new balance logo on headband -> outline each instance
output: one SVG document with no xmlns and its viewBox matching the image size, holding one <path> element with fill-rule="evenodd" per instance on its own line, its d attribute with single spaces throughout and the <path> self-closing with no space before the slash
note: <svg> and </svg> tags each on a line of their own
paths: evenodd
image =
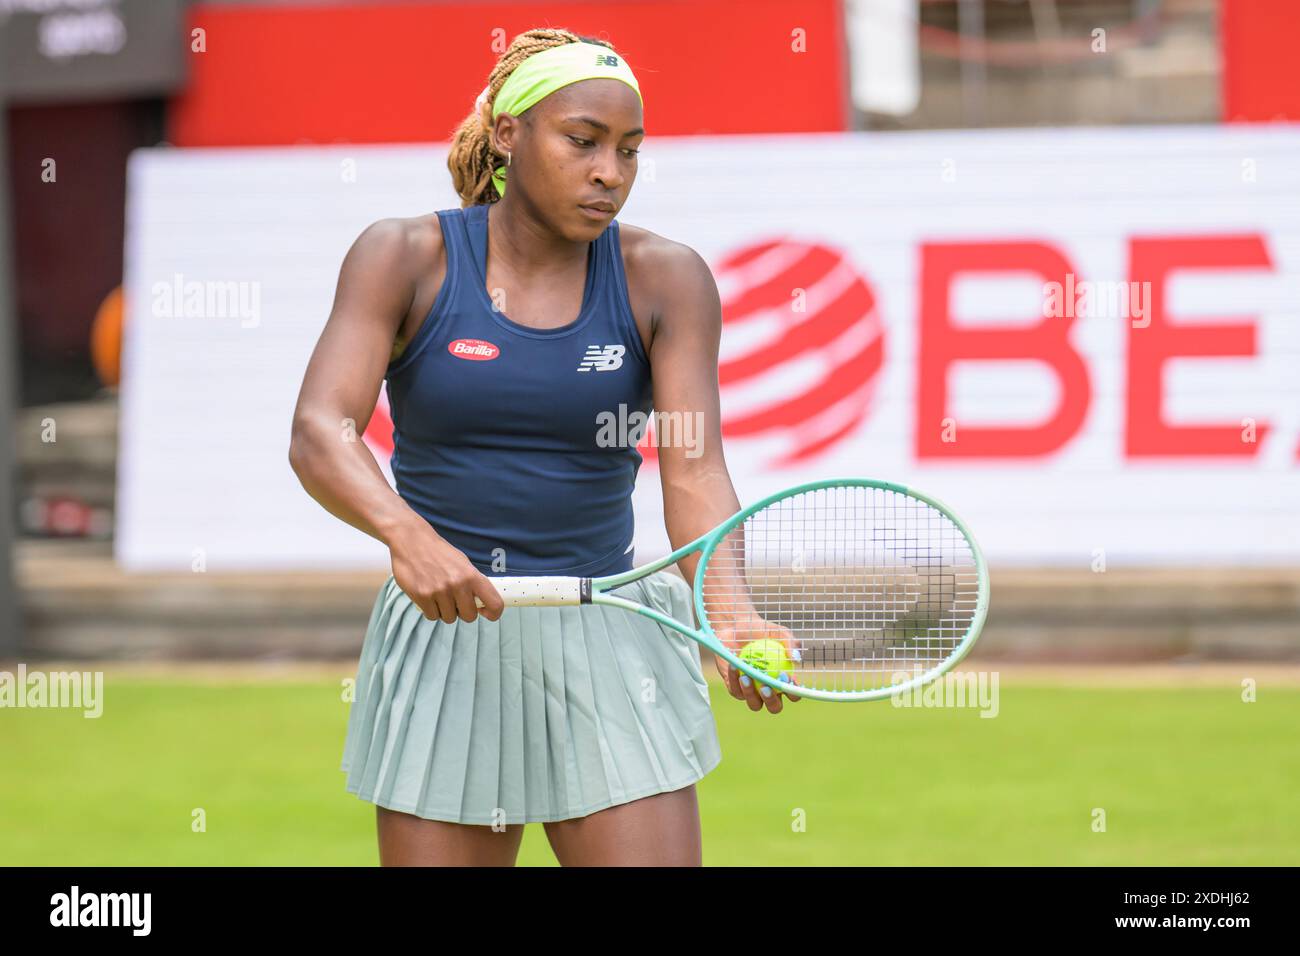
<svg viewBox="0 0 1300 956">
<path fill-rule="evenodd" d="M 604 346 L 596 345 L 589 345 L 577 371 L 581 372 L 598 371 L 612 371 L 621 367 L 626 350 L 626 346 L 618 344 Z"/>
<path fill-rule="evenodd" d="M 616 56 L 605 54 L 597 54 L 597 65 L 602 65 L 616 68 L 619 64 L 618 57 Z"/>
</svg>

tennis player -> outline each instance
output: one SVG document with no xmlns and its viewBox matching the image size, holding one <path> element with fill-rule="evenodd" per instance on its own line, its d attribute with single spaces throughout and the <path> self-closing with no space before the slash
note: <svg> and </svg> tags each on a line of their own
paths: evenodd
<svg viewBox="0 0 1300 956">
<path fill-rule="evenodd" d="M 290 460 L 307 491 L 333 514 L 387 544 L 393 572 L 377 596 L 361 652 L 342 765 L 350 792 L 376 804 L 382 865 L 512 865 L 527 822 L 541 822 L 561 865 L 700 865 L 701 839 L 695 784 L 722 759 L 697 643 L 640 615 L 598 605 L 504 608 L 491 575 L 601 576 L 633 568 L 633 484 L 641 459 L 634 435 L 619 443 L 601 439 L 601 416 L 664 411 L 703 418 L 697 447 L 659 447 L 666 528 L 674 548 L 693 540 L 740 509 L 722 452 L 717 375 L 721 314 L 718 289 L 704 260 L 690 248 L 614 219 L 632 189 L 644 130 L 639 82 L 611 45 L 558 29 L 537 29 L 518 35 L 495 66 L 474 110 L 456 132 L 447 163 L 463 208 L 376 222 L 363 232 L 343 260 L 333 308 L 306 372 L 294 420 Z M 691 622 L 690 584 L 665 570 L 614 592 Z M 385 379 L 394 423 L 394 493 L 357 432 L 368 422 Z M 782 695 L 717 662 L 731 694 L 757 711 L 781 712 Z M 679 563 L 692 581 L 698 554 Z"/>
</svg>

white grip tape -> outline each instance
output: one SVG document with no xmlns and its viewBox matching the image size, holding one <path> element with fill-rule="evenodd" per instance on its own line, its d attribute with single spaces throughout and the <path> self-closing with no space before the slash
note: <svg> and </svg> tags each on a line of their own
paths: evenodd
<svg viewBox="0 0 1300 956">
<path fill-rule="evenodd" d="M 581 603 L 581 578 L 557 576 L 509 576 L 488 578 L 502 595 L 506 606 L 546 606 L 577 605 Z M 476 597 L 477 606 L 482 607 L 484 603 Z"/>
</svg>

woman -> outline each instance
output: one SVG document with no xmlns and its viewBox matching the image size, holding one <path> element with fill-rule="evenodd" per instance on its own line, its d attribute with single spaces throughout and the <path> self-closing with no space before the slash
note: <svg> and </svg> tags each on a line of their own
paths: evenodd
<svg viewBox="0 0 1300 956">
<path fill-rule="evenodd" d="M 705 427 L 700 448 L 664 447 L 659 452 L 667 531 L 674 548 L 695 538 L 739 510 L 721 449 L 717 374 L 720 298 L 706 263 L 690 248 L 613 219 L 632 189 L 642 137 L 642 103 L 635 77 L 612 46 L 547 28 L 518 35 L 492 72 L 477 107 L 456 132 L 448 163 L 463 208 L 374 223 L 361 234 L 343 261 L 333 309 L 308 367 L 294 420 L 290 460 L 305 488 L 329 511 L 389 546 L 393 572 L 376 599 L 362 651 L 343 762 L 348 790 L 376 804 L 382 865 L 514 864 L 525 822 L 542 822 L 561 865 L 700 865 L 701 845 L 695 785 L 721 758 L 697 644 L 639 615 L 599 606 L 504 609 L 489 574 L 602 575 L 632 568 L 632 487 L 641 459 L 633 439 L 614 447 L 598 439 L 597 416 L 638 411 L 700 413 Z M 394 424 L 394 493 L 355 431 L 367 421 L 386 378 Z M 662 571 L 618 592 L 691 621 L 690 586 Z M 781 711 L 781 696 L 718 664 L 731 693 L 755 710 Z M 679 568 L 692 581 L 697 559 L 686 558 Z"/>
</svg>

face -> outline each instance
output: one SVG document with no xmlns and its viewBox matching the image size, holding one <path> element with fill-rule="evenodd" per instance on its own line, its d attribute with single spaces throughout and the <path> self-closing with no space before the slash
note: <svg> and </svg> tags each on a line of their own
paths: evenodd
<svg viewBox="0 0 1300 956">
<path fill-rule="evenodd" d="M 498 117 L 498 143 L 512 155 L 509 193 L 519 186 L 526 201 L 559 233 L 575 241 L 592 241 L 605 229 L 626 200 L 637 172 L 637 151 L 644 137 L 641 102 L 635 91 L 620 80 L 601 78 L 572 83 L 546 97 L 520 117 Z"/>
</svg>

